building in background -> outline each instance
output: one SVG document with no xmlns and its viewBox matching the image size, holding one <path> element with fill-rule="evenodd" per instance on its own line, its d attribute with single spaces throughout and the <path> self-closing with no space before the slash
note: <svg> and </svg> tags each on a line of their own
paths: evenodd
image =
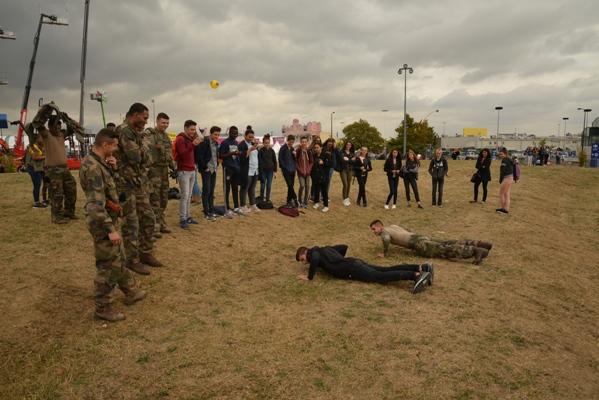
<svg viewBox="0 0 599 400">
<path fill-rule="evenodd" d="M 463 136 L 466 137 L 489 137 L 487 128 L 463 128 Z"/>
<path fill-rule="evenodd" d="M 470 148 L 479 150 L 485 148 L 494 148 L 498 146 L 505 147 L 511 151 L 522 151 L 529 147 L 538 147 L 543 139 L 545 142 L 546 146 L 560 148 L 570 151 L 575 151 L 580 148 L 580 135 L 574 135 L 569 133 L 565 136 L 554 136 L 540 137 L 523 133 L 504 133 L 499 135 L 499 141 L 498 143 L 494 134 L 490 137 L 472 136 L 467 136 L 441 137 L 441 147 L 445 149 L 463 149 Z"/>
<path fill-rule="evenodd" d="M 309 122 L 305 125 L 300 123 L 298 119 L 293 119 L 292 124 L 288 126 L 282 125 L 282 132 L 283 136 L 292 135 L 297 137 L 306 136 L 311 136 L 315 135 L 320 136 L 321 134 L 321 123 L 314 121 Z"/>
</svg>

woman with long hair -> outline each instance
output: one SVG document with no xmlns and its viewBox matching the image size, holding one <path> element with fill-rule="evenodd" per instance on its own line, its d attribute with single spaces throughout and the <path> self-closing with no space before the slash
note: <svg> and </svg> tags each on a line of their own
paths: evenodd
<svg viewBox="0 0 599 400">
<path fill-rule="evenodd" d="M 418 178 L 418 174 L 420 163 L 415 154 L 413 150 L 409 149 L 407 154 L 406 159 L 405 165 L 403 169 L 404 173 L 403 180 L 404 178 L 404 186 L 406 194 L 407 207 L 411 207 L 410 200 L 411 202 L 410 193 L 410 185 L 413 191 L 415 199 L 418 205 L 418 208 L 422 209 L 423 207 L 419 195 L 417 183 Z"/>
<path fill-rule="evenodd" d="M 343 147 L 339 154 L 338 165 L 340 175 L 342 183 L 342 193 L 343 203 L 346 207 L 350 205 L 349 193 L 350 191 L 353 174 L 353 164 L 355 156 L 355 150 L 354 146 L 351 141 L 347 140 L 343 145 Z"/>
<path fill-rule="evenodd" d="M 491 159 L 490 152 L 488 148 L 483 148 L 480 152 L 476 162 L 476 169 L 477 171 L 473 177 L 474 189 L 474 200 L 470 201 L 475 204 L 478 200 L 479 188 L 482 182 L 483 193 L 482 203 L 486 202 L 488 192 L 487 187 L 488 183 L 491 179 L 491 172 L 490 168 L 491 164 Z"/>
<path fill-rule="evenodd" d="M 400 171 L 402 167 L 402 163 L 400 155 L 398 149 L 393 149 L 386 160 L 384 166 L 384 170 L 387 175 L 389 188 L 389 192 L 384 208 L 389 210 L 389 203 L 393 197 L 392 209 L 396 208 L 397 197 L 398 193 L 398 184 L 400 176 Z"/>
<path fill-rule="evenodd" d="M 442 207 L 444 180 L 448 173 L 448 166 L 447 161 L 443 155 L 441 148 L 437 148 L 432 159 L 431 160 L 428 171 L 432 178 L 432 206 Z"/>
<path fill-rule="evenodd" d="M 499 153 L 499 158 L 501 159 L 500 174 L 500 208 L 496 209 L 496 212 L 505 214 L 509 213 L 511 198 L 511 187 L 514 181 L 514 164 L 508 153 L 507 149 L 504 146 Z"/>
<path fill-rule="evenodd" d="M 334 171 L 339 170 L 338 161 L 338 157 L 339 151 L 336 146 L 336 142 L 334 138 L 331 137 L 326 140 L 323 147 L 322 151 L 326 153 L 330 154 L 331 160 L 331 165 L 329 171 L 328 188 L 329 193 L 330 191 L 330 186 L 332 182 L 332 178 Z"/>
<path fill-rule="evenodd" d="M 372 166 L 370 161 L 368 157 L 368 150 L 365 146 L 360 149 L 360 152 L 354 161 L 354 175 L 355 175 L 359 185 L 359 191 L 356 203 L 359 206 L 367 207 L 366 191 L 365 187 L 367 182 L 368 174 L 372 170 Z"/>
</svg>

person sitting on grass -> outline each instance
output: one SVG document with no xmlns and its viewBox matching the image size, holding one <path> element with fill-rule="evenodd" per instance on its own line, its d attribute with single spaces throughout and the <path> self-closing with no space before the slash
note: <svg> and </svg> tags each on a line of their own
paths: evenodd
<svg viewBox="0 0 599 400">
<path fill-rule="evenodd" d="M 391 225 L 386 228 L 381 220 L 373 220 L 370 225 L 370 229 L 375 235 L 380 236 L 383 242 L 384 252 L 377 256 L 384 257 L 388 256 L 390 243 L 395 245 L 413 250 L 418 256 L 449 259 L 464 258 L 462 259 L 474 258 L 473 264 L 481 265 L 483 259 L 487 257 L 492 247 L 492 243 L 476 240 L 443 240 L 431 238 L 426 236 L 413 233 L 397 225 Z"/>
<path fill-rule="evenodd" d="M 346 256 L 348 245 L 336 245 L 334 246 L 314 247 L 310 248 L 304 247 L 298 247 L 296 254 L 296 261 L 310 265 L 307 274 L 300 274 L 299 278 L 306 281 L 313 279 L 317 269 L 320 268 L 329 274 L 337 278 L 367 282 L 384 283 L 402 280 L 410 280 L 415 281 L 411 292 L 415 294 L 424 290 L 427 284 L 432 285 L 434 274 L 434 268 L 432 264 L 403 264 L 390 267 L 382 267 L 369 264 L 362 260 Z"/>
</svg>

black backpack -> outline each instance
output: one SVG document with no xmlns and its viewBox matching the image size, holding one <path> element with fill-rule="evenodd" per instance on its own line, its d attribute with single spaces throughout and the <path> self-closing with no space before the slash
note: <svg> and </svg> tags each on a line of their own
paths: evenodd
<svg viewBox="0 0 599 400">
<path fill-rule="evenodd" d="M 271 201 L 269 200 L 267 201 L 265 200 L 261 197 L 257 197 L 256 200 L 256 205 L 259 209 L 264 210 L 273 209 L 274 207 Z"/>
</svg>

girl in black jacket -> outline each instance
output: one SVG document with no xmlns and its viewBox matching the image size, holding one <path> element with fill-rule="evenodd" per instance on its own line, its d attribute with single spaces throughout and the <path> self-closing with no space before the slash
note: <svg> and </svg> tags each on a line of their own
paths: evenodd
<svg viewBox="0 0 599 400">
<path fill-rule="evenodd" d="M 402 167 L 402 163 L 401 158 L 399 155 L 399 150 L 393 149 L 386 160 L 384 166 L 384 170 L 386 173 L 388 178 L 389 192 L 384 208 L 389 210 L 389 203 L 392 197 L 393 199 L 393 204 L 391 208 L 395 210 L 397 200 L 399 175 Z"/>
<path fill-rule="evenodd" d="M 264 202 L 269 202 L 270 198 L 273 176 L 277 171 L 277 160 L 275 152 L 271 146 L 270 135 L 267 134 L 263 137 L 262 146 L 258 153 L 260 183 L 261 181 L 260 190 L 260 196 Z"/>
<path fill-rule="evenodd" d="M 441 148 L 436 148 L 434 156 L 430 163 L 428 171 L 432 178 L 432 205 L 435 206 L 442 207 L 442 203 L 444 180 L 448 173 L 448 167 L 447 160 L 443 157 Z"/>
<path fill-rule="evenodd" d="M 406 193 L 407 207 L 410 207 L 410 186 L 411 186 L 416 200 L 419 208 L 423 208 L 422 204 L 420 201 L 417 184 L 418 174 L 420 163 L 415 154 L 413 150 L 409 150 L 407 155 L 406 162 L 405 166 L 403 167 L 404 175 L 403 177 L 404 181 L 404 186 Z"/>
<path fill-rule="evenodd" d="M 356 205 L 365 207 L 367 206 L 366 189 L 365 189 L 369 171 L 372 171 L 372 166 L 370 161 L 368 157 L 368 150 L 366 147 L 362 147 L 359 154 L 354 161 L 354 175 L 355 175 L 359 185 L 359 191 L 357 199 Z"/>
<path fill-rule="evenodd" d="M 320 144 L 315 143 L 312 150 L 314 155 L 314 162 L 311 173 L 312 183 L 314 188 L 314 203 L 313 208 L 317 210 L 320 206 L 320 195 L 322 195 L 323 207 L 322 212 L 329 212 L 329 201 L 328 192 L 330 176 L 330 171 L 332 167 L 332 154 L 325 149 L 323 150 Z"/>
<path fill-rule="evenodd" d="M 491 179 L 491 173 L 490 169 L 491 163 L 491 159 L 490 152 L 488 148 L 484 148 L 479 154 L 476 164 L 476 169 L 477 171 L 474 177 L 474 200 L 470 203 L 476 203 L 478 199 L 479 187 L 482 182 L 483 190 L 483 198 L 482 200 L 485 204 L 487 197 L 487 187 L 488 183 Z"/>
</svg>

